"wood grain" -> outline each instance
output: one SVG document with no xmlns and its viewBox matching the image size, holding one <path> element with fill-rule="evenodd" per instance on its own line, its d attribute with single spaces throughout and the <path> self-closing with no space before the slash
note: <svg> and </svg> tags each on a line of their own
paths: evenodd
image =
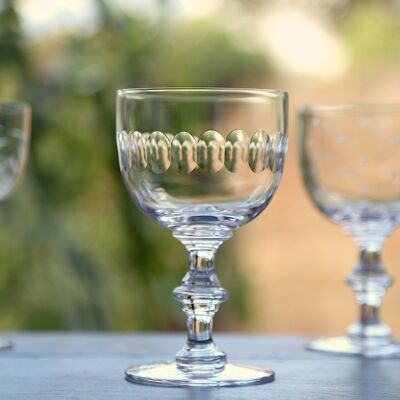
<svg viewBox="0 0 400 400">
<path fill-rule="evenodd" d="M 240 388 L 184 389 L 161 388 L 131 384 L 124 380 L 124 369 L 131 364 L 170 359 L 183 343 L 184 334 L 141 334 L 65 333 L 45 334 L 18 333 L 9 335 L 15 343 L 14 350 L 0 352 L 0 400 L 53 399 L 117 400 L 128 399 L 192 399 L 214 399 L 313 400 L 338 399 L 355 400 L 400 400 L 400 359 L 382 360 L 365 360 L 357 358 L 322 355 L 303 350 L 305 339 L 296 337 L 277 337 L 249 335 L 216 335 L 217 342 L 228 354 L 231 360 L 271 367 L 275 370 L 277 379 L 272 384 Z"/>
</svg>

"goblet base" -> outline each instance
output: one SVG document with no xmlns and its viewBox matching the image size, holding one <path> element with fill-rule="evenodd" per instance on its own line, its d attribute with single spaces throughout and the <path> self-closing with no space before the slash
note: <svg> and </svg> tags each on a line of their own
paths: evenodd
<svg viewBox="0 0 400 400">
<path fill-rule="evenodd" d="M 336 337 L 316 339 L 312 341 L 306 346 L 308 350 L 323 352 L 341 355 L 350 355 L 359 356 L 367 358 L 387 358 L 400 356 L 400 344 L 398 343 L 389 341 L 385 343 L 378 344 L 369 342 L 366 340 L 357 340 L 347 336 Z"/>
<path fill-rule="evenodd" d="M 7 339 L 0 339 L 0 351 L 5 350 L 11 349 L 14 346 L 12 341 L 11 341 Z"/>
<path fill-rule="evenodd" d="M 227 363 L 222 371 L 214 374 L 199 374 L 187 373 L 179 369 L 174 361 L 162 363 L 147 364 L 129 367 L 125 373 L 126 378 L 129 382 L 150 385 L 173 387 L 229 387 L 251 385 L 272 382 L 274 379 L 274 371 L 258 367 L 245 366 Z"/>
</svg>

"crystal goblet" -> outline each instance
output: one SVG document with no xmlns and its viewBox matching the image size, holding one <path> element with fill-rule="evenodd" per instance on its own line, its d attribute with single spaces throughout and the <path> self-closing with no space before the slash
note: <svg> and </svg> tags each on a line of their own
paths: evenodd
<svg viewBox="0 0 400 400">
<path fill-rule="evenodd" d="M 0 204 L 3 204 L 8 198 L 18 178 L 21 174 L 26 163 L 29 145 L 30 127 L 30 118 L 31 112 L 30 108 L 27 104 L 19 102 L 8 102 L 4 101 L 0 103 Z M 0 349 L 6 349 L 12 347 L 12 342 L 8 340 L 2 340 L 0 343 Z"/>
<path fill-rule="evenodd" d="M 173 234 L 186 248 L 189 254 L 189 269 L 182 282 L 173 292 L 174 298 L 180 302 L 187 319 L 187 342 L 172 362 L 133 366 L 126 370 L 126 379 L 133 382 L 167 386 L 239 386 L 272 381 L 275 375 L 271 370 L 227 363 L 226 354 L 217 347 L 212 338 L 213 318 L 221 303 L 227 299 L 227 293 L 221 286 L 214 269 L 215 254 L 220 245 L 232 236 L 233 230 L 250 221 L 263 211 L 270 201 L 280 181 L 287 140 L 286 126 L 287 112 L 287 94 L 280 91 L 249 89 L 189 88 L 155 88 L 151 89 L 122 89 L 117 93 L 117 139 L 120 167 L 124 181 L 130 194 L 141 210 L 161 225 L 172 230 Z"/>
<path fill-rule="evenodd" d="M 391 234 L 399 223 L 400 211 L 400 160 L 398 155 L 400 148 L 400 105 L 349 104 L 333 106 L 305 106 L 300 112 L 299 139 L 302 171 L 305 185 L 311 198 L 320 211 L 344 228 L 345 232 L 353 238 L 359 250 L 359 261 L 347 281 L 354 292 L 359 306 L 359 320 L 348 328 L 347 336 L 317 339 L 309 344 L 309 349 L 335 353 L 359 355 L 367 357 L 387 357 L 400 353 L 400 347 L 392 339 L 390 328 L 380 321 L 379 312 L 382 299 L 392 280 L 385 272 L 381 259 L 381 249 L 385 238 Z"/>
</svg>

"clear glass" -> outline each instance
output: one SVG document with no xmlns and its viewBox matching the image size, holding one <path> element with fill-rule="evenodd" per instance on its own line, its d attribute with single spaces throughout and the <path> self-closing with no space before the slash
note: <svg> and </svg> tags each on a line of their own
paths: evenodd
<svg viewBox="0 0 400 400">
<path fill-rule="evenodd" d="M 3 204 L 8 198 L 18 179 L 22 172 L 27 160 L 29 144 L 31 110 L 27 104 L 18 102 L 4 102 L 0 101 L 0 204 Z M 0 349 L 7 349 L 12 347 L 12 342 L 8 340 L 2 340 L 0 343 Z"/>
<path fill-rule="evenodd" d="M 270 201 L 280 181 L 287 144 L 287 94 L 279 91 L 248 89 L 186 88 L 123 89 L 117 92 L 117 140 L 121 173 L 130 194 L 141 210 L 160 224 L 172 230 L 173 235 L 185 246 L 189 254 L 189 269 L 182 282 L 173 292 L 174 298 L 180 302 L 187 319 L 187 342 L 171 362 L 129 367 L 125 377 L 132 382 L 169 386 L 238 386 L 272 381 L 275 375 L 271 370 L 227 363 L 226 354 L 216 346 L 212 337 L 213 318 L 221 303 L 227 299 L 227 292 L 221 286 L 214 269 L 215 254 L 220 245 L 232 236 L 233 230 L 250 221 L 263 211 Z"/>
<path fill-rule="evenodd" d="M 400 220 L 400 105 L 351 104 L 334 106 L 306 106 L 300 112 L 299 139 L 302 171 L 305 185 L 312 200 L 319 209 L 334 222 L 341 225 L 347 234 L 352 237 L 359 250 L 359 261 L 347 281 L 354 292 L 359 306 L 359 320 L 348 328 L 347 336 L 314 340 L 309 345 L 309 349 L 335 353 L 352 354 L 367 357 L 389 357 L 400 353 L 400 346 L 392 340 L 391 329 L 380 321 L 379 312 L 382 299 L 392 280 L 386 273 L 382 264 L 380 255 L 382 246 L 386 237 L 392 234 Z"/>
</svg>

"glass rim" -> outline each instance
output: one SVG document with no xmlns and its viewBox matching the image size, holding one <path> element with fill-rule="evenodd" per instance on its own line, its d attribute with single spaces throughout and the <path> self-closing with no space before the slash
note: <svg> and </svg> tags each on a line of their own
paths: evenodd
<svg viewBox="0 0 400 400">
<path fill-rule="evenodd" d="M 240 95 L 259 96 L 267 98 L 283 98 L 287 96 L 287 92 L 277 89 L 242 88 L 212 87 L 148 87 L 144 88 L 125 88 L 117 90 L 117 97 L 128 97 L 132 95 L 150 95 L 159 94 L 163 95 L 186 94 L 203 94 L 208 95 L 217 94 Z"/>
<path fill-rule="evenodd" d="M 354 103 L 320 104 L 308 104 L 302 105 L 299 109 L 299 113 L 301 116 L 326 115 L 345 115 L 352 112 L 363 113 L 376 114 L 380 114 L 389 113 L 393 111 L 398 111 L 400 117 L 400 103 L 380 103 L 356 102 Z"/>
</svg>

